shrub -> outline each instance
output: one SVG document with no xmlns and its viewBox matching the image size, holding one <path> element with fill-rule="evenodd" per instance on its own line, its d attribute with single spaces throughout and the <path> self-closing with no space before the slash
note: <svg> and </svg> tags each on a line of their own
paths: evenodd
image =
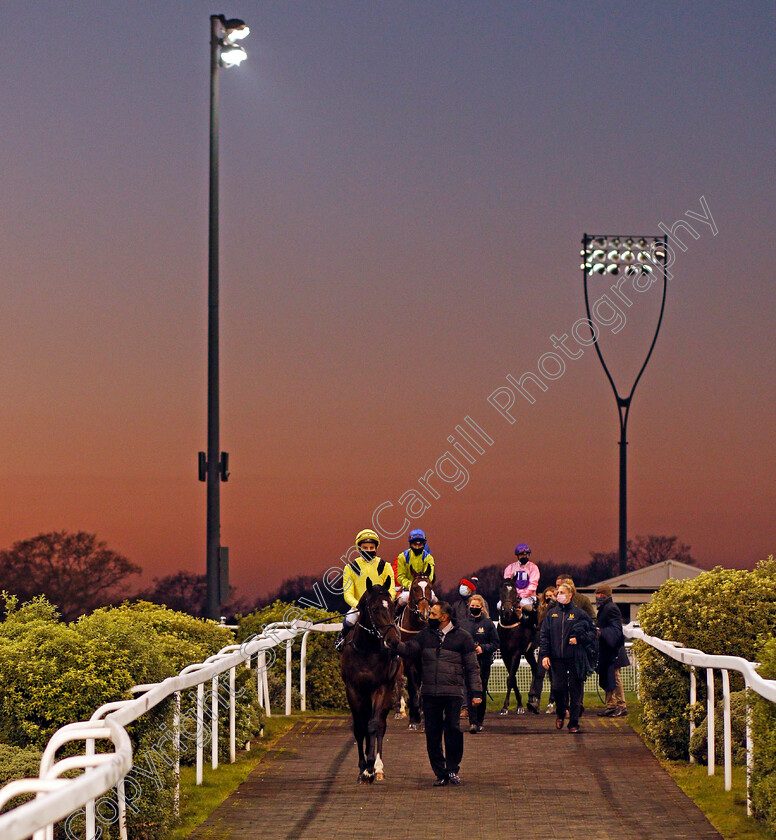
<svg viewBox="0 0 776 840">
<path fill-rule="evenodd" d="M 334 648 L 334 633 L 313 632 L 308 636 L 307 651 L 307 700 L 306 705 L 308 710 L 340 710 L 348 707 L 339 667 L 339 658 Z M 335 623 L 338 618 L 331 618 L 328 613 L 313 607 L 304 608 L 279 601 L 239 619 L 238 641 L 243 641 L 262 632 L 266 626 L 274 622 L 302 619 L 324 623 Z M 283 691 L 281 705 L 285 704 L 285 651 L 281 645 L 276 648 L 274 658 L 268 654 L 267 663 L 271 670 L 268 679 L 271 687 L 278 677 L 282 677 Z M 302 633 L 294 641 L 295 654 L 292 660 L 293 685 L 299 687 L 299 653 Z"/>
<path fill-rule="evenodd" d="M 752 734 L 754 763 L 752 777 L 752 800 L 754 815 L 767 824 L 770 830 L 776 834 L 776 704 L 753 693 L 752 714 Z M 757 672 L 765 679 L 776 679 L 776 639 L 771 639 L 760 651 L 758 657 L 761 665 Z"/>
<path fill-rule="evenodd" d="M 37 777 L 39 772 L 42 753 L 38 750 L 22 748 L 0 743 L 0 788 L 12 780 Z M 4 808 L 4 812 L 34 797 L 34 793 L 13 798 Z"/>
<path fill-rule="evenodd" d="M 186 665 L 203 660 L 234 640 L 231 632 L 220 626 L 153 604 L 139 603 L 101 609 L 70 624 L 60 623 L 55 609 L 40 597 L 18 608 L 14 598 L 6 599 L 7 619 L 0 626 L 0 739 L 20 747 L 43 747 L 52 733 L 66 723 L 89 719 L 96 708 L 109 701 L 128 698 L 132 685 L 157 682 L 180 671 Z M 128 801 L 137 800 L 136 808 L 128 807 L 129 834 L 138 840 L 157 840 L 167 835 L 173 822 L 173 753 L 172 728 L 173 698 L 168 699 L 127 728 L 133 743 L 134 766 L 126 781 Z M 236 732 L 238 744 L 252 738 L 260 726 L 254 680 L 245 668 L 236 669 Z M 229 708 L 219 713 L 219 754 L 227 761 L 229 756 Z M 182 739 L 181 762 L 194 761 L 195 753 L 190 740 Z M 102 837 L 118 837 L 118 827 L 108 819 L 101 822 Z M 110 814 L 115 805 L 113 794 L 105 794 L 99 814 Z M 190 711 L 196 690 L 182 695 L 182 714 Z M 205 732 L 209 739 L 210 686 L 206 685 Z M 222 675 L 221 701 L 227 703 L 228 674 Z M 76 836 L 84 815 L 76 814 L 69 824 Z M 109 747 L 98 742 L 98 751 Z"/>
<path fill-rule="evenodd" d="M 732 763 L 736 765 L 746 765 L 746 714 L 747 710 L 746 691 L 731 692 L 730 702 L 731 712 L 731 753 Z M 698 762 L 703 763 L 707 762 L 707 716 L 704 715 L 697 723 L 697 727 L 690 741 L 689 752 Z M 720 703 L 715 703 L 714 714 L 714 736 L 715 764 L 724 765 L 724 706 Z"/>
<path fill-rule="evenodd" d="M 725 654 L 754 660 L 760 647 L 771 637 L 776 621 L 776 562 L 771 557 L 751 571 L 716 568 L 691 580 L 669 580 L 639 612 L 639 621 L 645 633 L 713 654 Z M 639 691 L 643 706 L 642 719 L 645 734 L 659 755 L 671 759 L 687 759 L 689 743 L 689 672 L 687 668 L 646 645 L 638 642 L 634 646 L 640 668 Z M 744 686 L 741 676 L 731 672 L 731 688 L 740 689 Z M 698 699 L 701 703 L 705 695 L 705 681 L 698 679 Z"/>
</svg>

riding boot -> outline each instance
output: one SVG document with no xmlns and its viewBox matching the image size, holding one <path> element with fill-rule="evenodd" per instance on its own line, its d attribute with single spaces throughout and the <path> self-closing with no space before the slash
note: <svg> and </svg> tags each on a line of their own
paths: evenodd
<svg viewBox="0 0 776 840">
<path fill-rule="evenodd" d="M 348 637 L 350 632 L 350 628 L 344 626 L 339 632 L 337 637 L 335 641 L 335 650 L 338 652 L 342 652 L 347 642 Z"/>
</svg>

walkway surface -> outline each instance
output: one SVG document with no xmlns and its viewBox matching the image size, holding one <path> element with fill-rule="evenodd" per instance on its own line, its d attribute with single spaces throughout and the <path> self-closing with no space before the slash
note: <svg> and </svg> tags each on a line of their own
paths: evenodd
<svg viewBox="0 0 776 840">
<path fill-rule="evenodd" d="M 489 713 L 482 733 L 466 734 L 461 787 L 433 788 L 423 733 L 407 731 L 406 722 L 389 719 L 384 751 L 386 781 L 380 784 L 357 785 L 357 753 L 347 717 L 326 717 L 301 721 L 282 737 L 246 780 L 190 837 L 196 840 L 325 840 L 403 837 L 532 840 L 553 840 L 570 837 L 582 840 L 719 840 L 720 836 L 690 799 L 675 784 L 624 718 L 606 720 L 589 711 L 582 719 L 583 732 L 576 735 L 554 729 L 554 715 L 500 717 Z"/>
</svg>

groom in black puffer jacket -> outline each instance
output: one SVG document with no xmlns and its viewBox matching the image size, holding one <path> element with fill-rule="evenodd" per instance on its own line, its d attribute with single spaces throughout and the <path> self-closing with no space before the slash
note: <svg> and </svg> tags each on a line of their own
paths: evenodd
<svg viewBox="0 0 776 840">
<path fill-rule="evenodd" d="M 422 697 L 428 755 L 435 777 L 434 786 L 461 784 L 458 774 L 463 753 L 464 741 L 459 722 L 461 706 L 467 687 L 472 696 L 472 703 L 476 706 L 482 702 L 482 685 L 474 641 L 466 630 L 455 627 L 451 621 L 451 606 L 446 602 L 438 602 L 432 606 L 429 615 L 429 626 L 421 631 L 416 638 L 405 643 L 394 643 L 395 650 L 403 657 L 420 656 L 422 671 Z M 442 748 L 444 738 L 444 754 Z"/>
</svg>

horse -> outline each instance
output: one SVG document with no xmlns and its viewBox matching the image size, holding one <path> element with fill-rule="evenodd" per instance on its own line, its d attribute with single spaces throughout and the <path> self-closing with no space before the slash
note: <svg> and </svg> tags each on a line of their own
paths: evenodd
<svg viewBox="0 0 776 840">
<path fill-rule="evenodd" d="M 393 687 L 402 667 L 401 659 L 392 653 L 385 640 L 391 634 L 398 641 L 399 632 L 394 623 L 395 606 L 390 594 L 390 578 L 386 576 L 384 584 L 374 584 L 368 578 L 365 592 L 358 604 L 358 617 L 349 639 L 340 654 L 340 669 L 353 719 L 353 730 L 359 752 L 359 784 L 366 784 L 385 779 L 382 757 L 386 720 L 392 701 Z"/>
<path fill-rule="evenodd" d="M 431 568 L 427 566 L 420 572 L 411 569 L 412 579 L 408 602 L 398 622 L 402 642 L 408 641 L 416 634 L 428 626 L 428 617 L 433 596 L 429 574 Z M 405 657 L 403 661 L 403 669 L 406 680 L 409 703 L 409 730 L 418 730 L 422 728 L 420 695 L 421 679 L 421 666 L 417 657 Z"/>
<path fill-rule="evenodd" d="M 537 664 L 535 653 L 538 641 L 537 613 L 535 609 L 527 615 L 523 615 L 514 581 L 504 580 L 500 588 L 500 597 L 501 603 L 497 627 L 500 643 L 501 655 L 508 672 L 506 697 L 500 715 L 508 715 L 511 691 L 514 690 L 517 702 L 516 714 L 524 714 L 525 710 L 522 703 L 522 697 L 517 684 L 516 674 L 520 663 L 521 655 L 525 657 L 531 668 L 532 674 L 536 672 Z"/>
</svg>

